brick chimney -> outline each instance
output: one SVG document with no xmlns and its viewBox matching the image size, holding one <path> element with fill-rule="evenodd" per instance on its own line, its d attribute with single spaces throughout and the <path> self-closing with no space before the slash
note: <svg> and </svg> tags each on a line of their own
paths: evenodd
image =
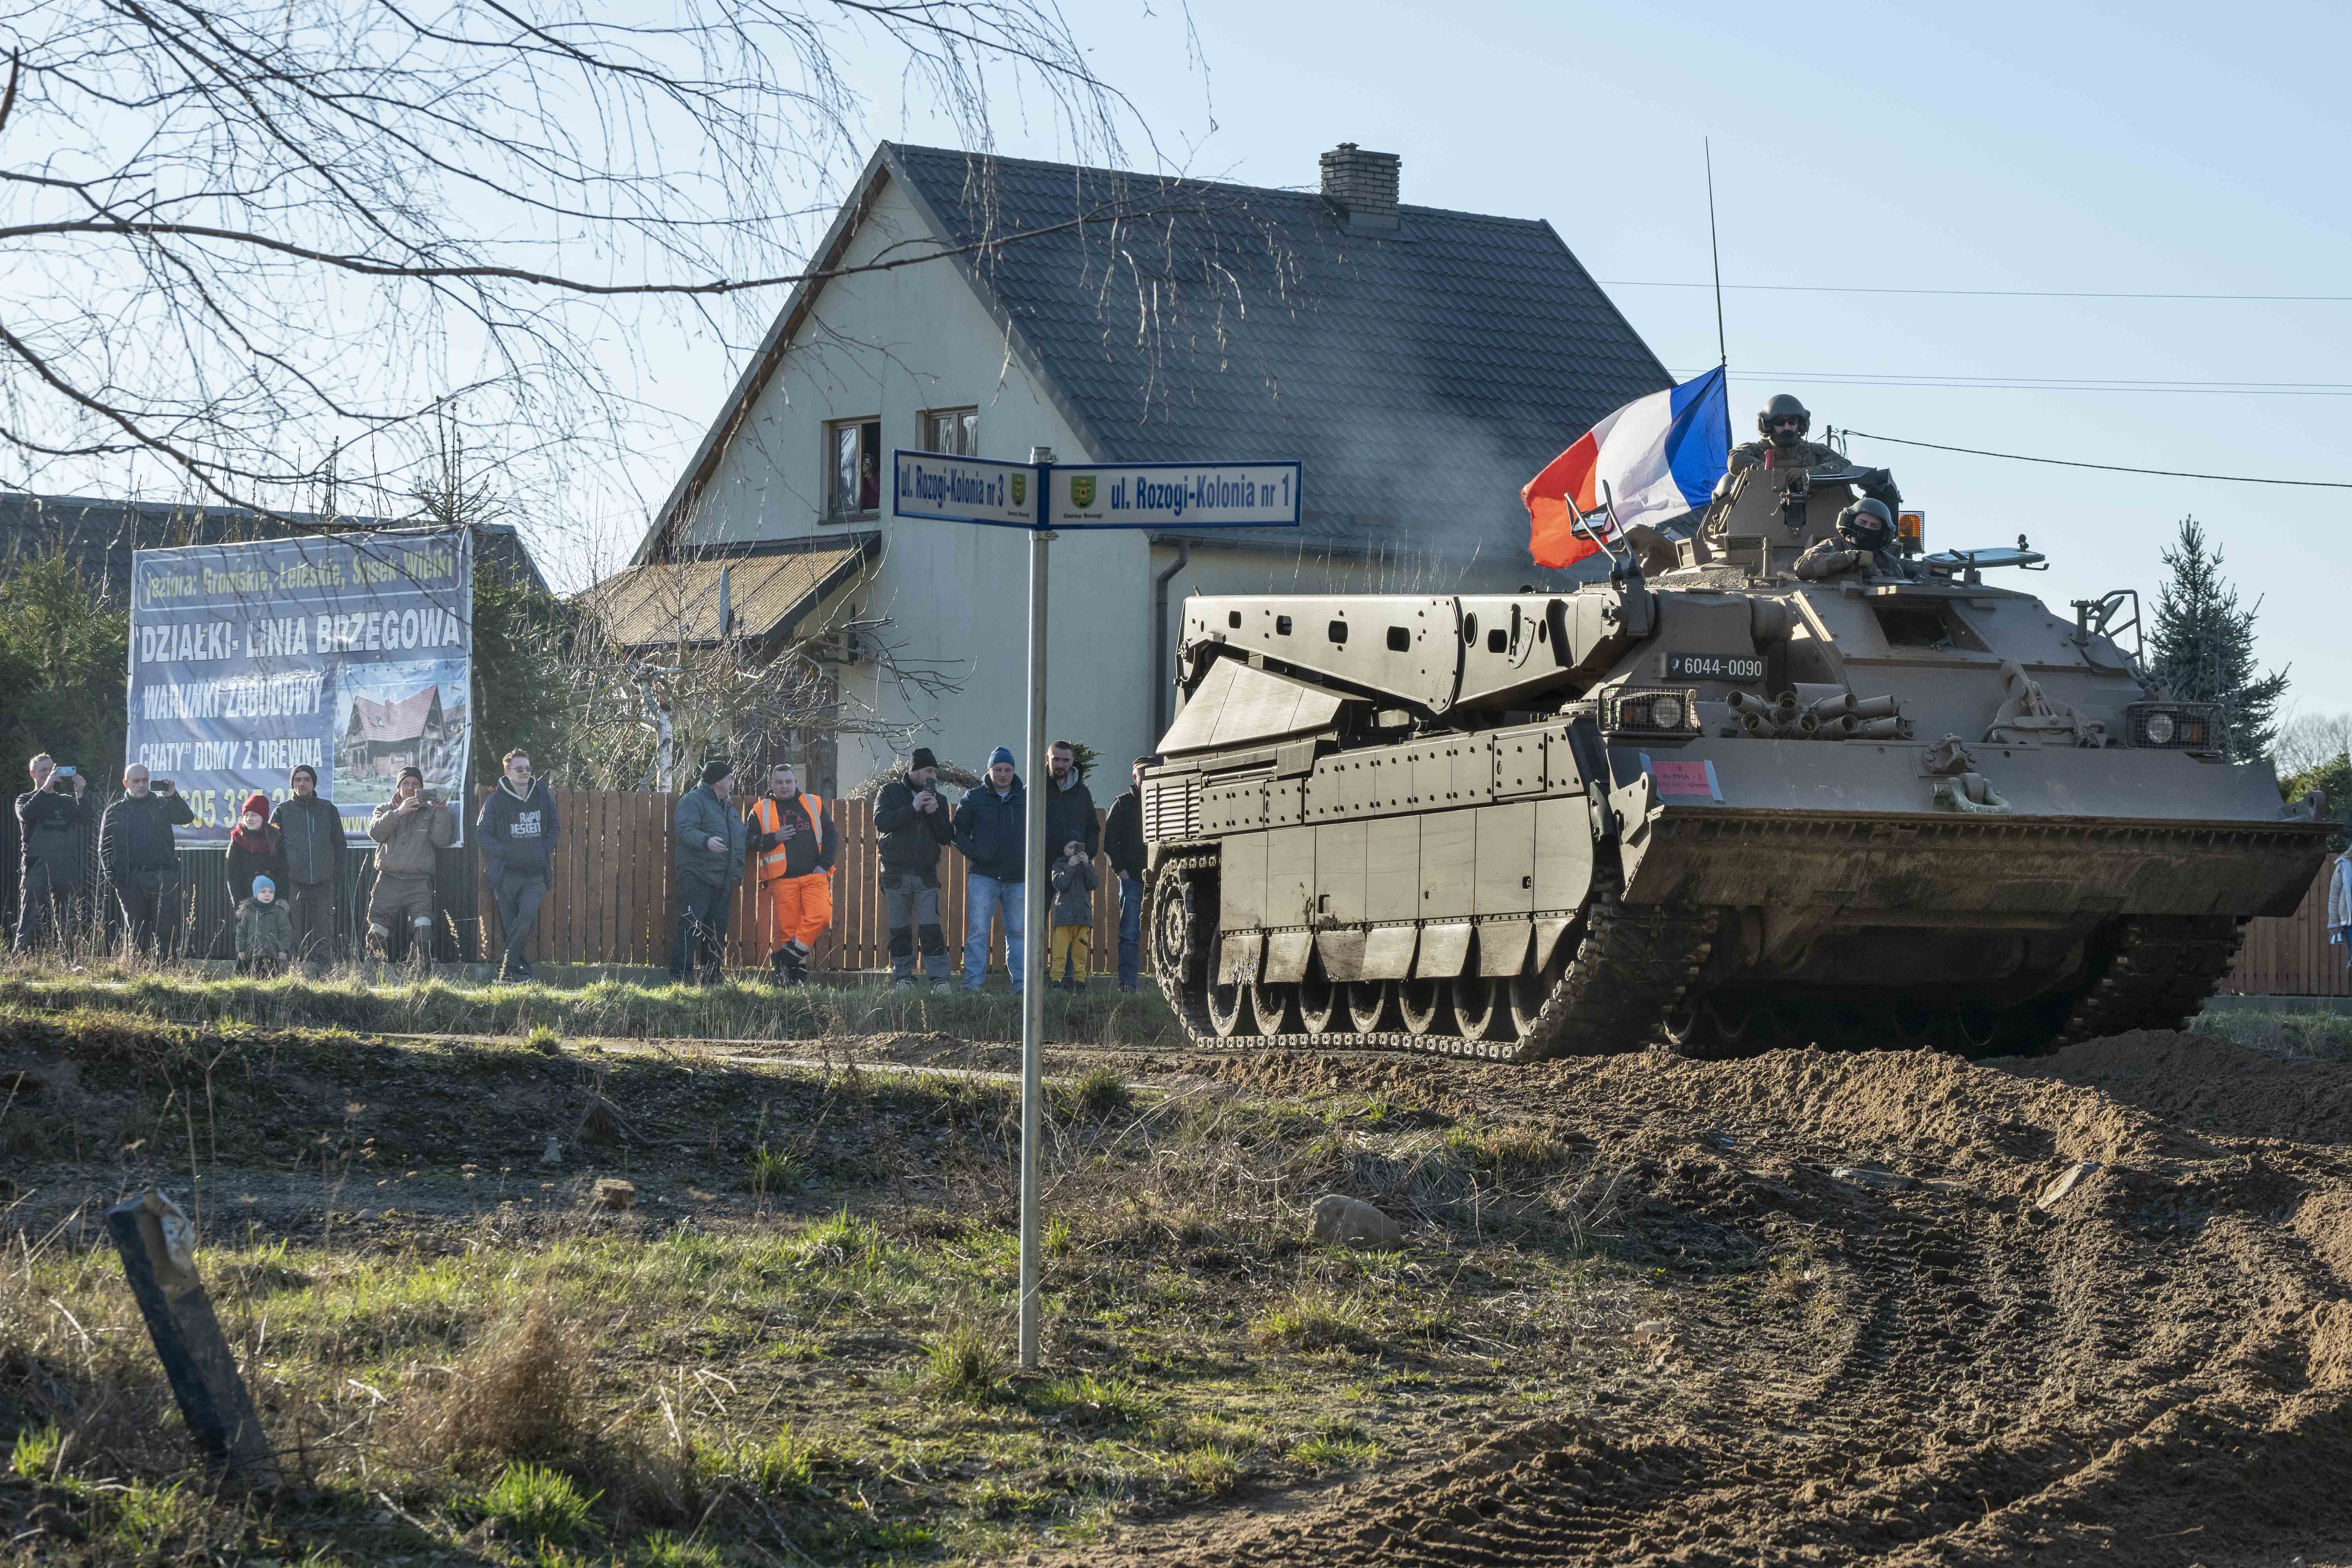
<svg viewBox="0 0 2352 1568">
<path fill-rule="evenodd" d="M 1320 155 L 1321 192 L 1354 229 L 1393 229 L 1398 226 L 1401 157 L 1397 154 L 1363 151 L 1350 142 Z"/>
</svg>

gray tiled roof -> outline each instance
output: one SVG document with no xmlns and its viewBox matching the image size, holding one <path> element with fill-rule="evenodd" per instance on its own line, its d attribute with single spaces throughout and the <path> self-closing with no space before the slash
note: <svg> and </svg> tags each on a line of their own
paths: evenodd
<svg viewBox="0 0 2352 1568">
<path fill-rule="evenodd" d="M 1302 458 L 1312 545 L 1464 553 L 1527 548 L 1519 487 L 1604 413 L 1671 383 L 1666 370 L 1547 223 L 1405 205 L 1394 231 L 1357 231 L 1318 194 L 1171 179 L 888 143 L 882 156 L 947 233 L 961 242 L 1068 224 L 1083 210 L 1133 213 L 1122 224 L 1076 226 L 984 252 L 977 279 L 1027 345 L 1055 397 L 1101 460 Z"/>
<path fill-rule="evenodd" d="M 18 560 L 61 551 L 102 599 L 121 600 L 128 595 L 133 552 L 138 550 L 217 544 L 288 536 L 292 531 L 274 519 L 238 508 L 177 502 L 40 495 L 0 491 L 0 574 Z M 547 592 L 547 584 L 513 524 L 481 524 L 478 545 L 481 560 L 512 581 Z M 419 527 L 418 522 L 298 514 L 306 520 L 352 527 Z"/>
</svg>

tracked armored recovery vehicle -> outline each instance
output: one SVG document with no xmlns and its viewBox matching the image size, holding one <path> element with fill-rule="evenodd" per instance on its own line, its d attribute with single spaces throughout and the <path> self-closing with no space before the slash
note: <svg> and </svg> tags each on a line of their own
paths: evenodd
<svg viewBox="0 0 2352 1568">
<path fill-rule="evenodd" d="M 1984 574 L 2041 561 L 2028 549 L 1918 556 L 1817 582 L 1792 575 L 1797 554 L 1832 533 L 1856 479 L 1757 468 L 1737 476 L 1688 541 L 1642 540 L 1603 584 L 1493 596 L 1203 596 L 1186 600 L 1177 675 L 1186 699 L 1142 787 L 1152 867 L 1146 929 L 1162 986 L 1202 1045 L 1391 1047 L 1520 1060 L 1671 1043 L 1697 1055 L 1792 1040 L 1857 1045 L 1916 1039 L 1977 1052 L 2028 1051 L 2135 1027 L 2178 1027 L 2221 983 L 2248 917 L 2291 912 L 2318 868 L 2326 831 L 2308 803 L 2283 807 L 2272 768 L 2225 760 L 2220 711 L 2151 691 L 2125 641 L 2135 595 L 2077 604 L 2071 622 Z"/>
</svg>

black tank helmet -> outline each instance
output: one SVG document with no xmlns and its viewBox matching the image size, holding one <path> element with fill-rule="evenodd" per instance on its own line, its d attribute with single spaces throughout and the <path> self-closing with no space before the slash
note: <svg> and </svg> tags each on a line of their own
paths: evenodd
<svg viewBox="0 0 2352 1568">
<path fill-rule="evenodd" d="M 1796 396 L 1785 393 L 1773 395 L 1758 416 L 1758 432 L 1768 439 L 1772 437 L 1771 426 L 1778 419 L 1793 416 L 1799 421 L 1798 434 L 1801 438 L 1810 432 L 1810 413 Z"/>
<path fill-rule="evenodd" d="M 1851 548 L 1874 552 L 1885 550 L 1891 545 L 1895 533 L 1895 520 L 1889 508 L 1880 500 L 1865 498 L 1855 501 L 1842 511 L 1836 521 L 1835 530 L 1842 542 Z"/>
</svg>

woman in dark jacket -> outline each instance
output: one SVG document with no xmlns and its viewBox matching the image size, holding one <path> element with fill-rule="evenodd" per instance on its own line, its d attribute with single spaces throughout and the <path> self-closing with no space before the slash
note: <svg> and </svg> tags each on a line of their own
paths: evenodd
<svg viewBox="0 0 2352 1568">
<path fill-rule="evenodd" d="M 270 804 L 266 795 L 257 790 L 247 798 L 236 824 L 232 828 L 226 859 L 226 881 L 231 893 L 231 909 L 251 896 L 256 876 L 268 876 L 276 887 L 288 882 L 282 830 L 270 821 Z"/>
</svg>

